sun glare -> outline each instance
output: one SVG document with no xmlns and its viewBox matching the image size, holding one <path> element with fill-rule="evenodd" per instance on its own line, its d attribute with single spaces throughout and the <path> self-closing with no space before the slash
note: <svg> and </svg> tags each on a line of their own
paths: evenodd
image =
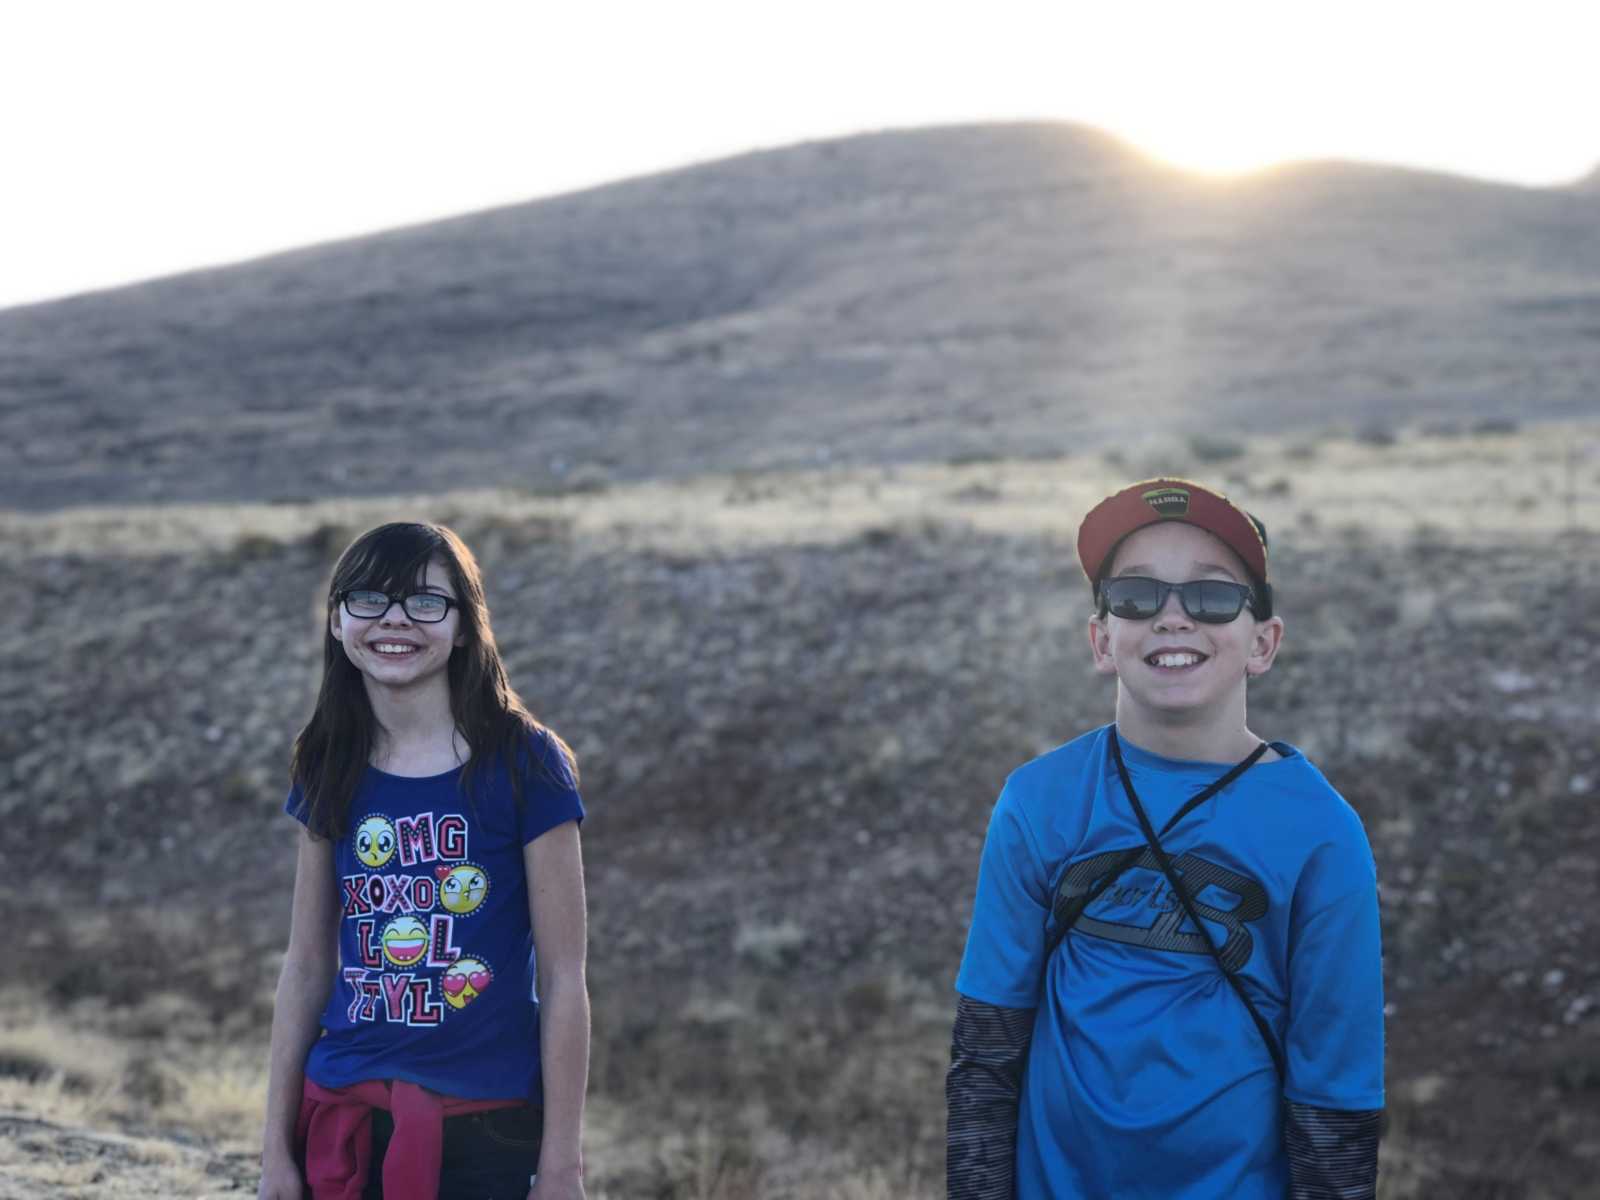
<svg viewBox="0 0 1600 1200">
<path fill-rule="evenodd" d="M 1137 147 L 1152 159 L 1183 170 L 1206 175 L 1225 177 L 1246 174 L 1306 156 L 1257 143 L 1248 138 L 1229 138 L 1226 131 L 1205 130 L 1190 136 L 1175 136 L 1165 139 L 1133 139 Z"/>
<path fill-rule="evenodd" d="M 1467 9 L 1433 0 L 1398 6 L 1374 0 L 1353 0 L 1337 9 L 1253 0 L 1220 0 L 1217 5 L 1173 5 L 1155 20 L 1141 10 L 1137 26 L 1110 16 L 1097 44 L 1123 48 L 1117 71 L 1091 62 L 1093 89 L 1079 94 L 1094 119 L 1155 159 L 1186 170 L 1222 176 L 1246 173 L 1288 162 L 1330 158 L 1394 164 L 1504 180 L 1556 183 L 1576 177 L 1593 164 L 1594 134 L 1579 124 L 1579 114 L 1593 111 L 1593 72 L 1577 47 L 1593 46 L 1600 17 L 1584 7 L 1529 0 L 1512 17 L 1489 6 Z M 1484 87 L 1484 78 L 1499 79 L 1501 87 Z"/>
<path fill-rule="evenodd" d="M 1119 113 L 1106 112 L 1105 124 L 1152 158 L 1179 168 L 1212 175 L 1237 175 L 1289 161 L 1322 156 L 1351 139 L 1351 131 L 1371 122 L 1373 114 L 1340 93 L 1313 89 L 1298 92 L 1290 86 L 1289 64 L 1245 43 L 1216 48 L 1215 54 L 1166 59 L 1153 73 L 1152 85 L 1137 93 L 1123 92 Z"/>
</svg>

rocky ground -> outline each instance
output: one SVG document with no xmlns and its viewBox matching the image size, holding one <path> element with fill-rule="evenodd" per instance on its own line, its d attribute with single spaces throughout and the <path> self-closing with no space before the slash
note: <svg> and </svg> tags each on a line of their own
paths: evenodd
<svg viewBox="0 0 1600 1200">
<path fill-rule="evenodd" d="M 1504 427 L 1497 433 L 1157 445 L 1099 458 L 723 477 L 549 497 L 468 494 L 389 501 L 8 516 L 0 663 L 0 890 L 14 948 L 0 977 L 0 1195 L 174 1194 L 252 1190 L 249 1150 L 291 874 L 290 831 L 280 812 L 287 746 L 313 695 L 318 595 L 336 552 L 362 527 L 399 512 L 452 522 L 480 554 L 511 675 L 534 709 L 574 743 L 584 772 L 596 1027 L 591 1197 L 921 1196 L 942 1187 L 942 1091 L 951 997 L 986 815 L 1005 773 L 1020 761 L 1109 718 L 1112 692 L 1088 670 L 1081 629 L 1088 597 L 1072 557 L 1071 532 L 1086 506 L 1122 480 L 1172 468 L 1218 480 L 1268 520 L 1289 641 L 1277 667 L 1251 693 L 1253 727 L 1304 747 L 1364 817 L 1382 875 L 1390 1056 L 1384 1196 L 1575 1197 L 1590 1195 L 1600 1158 L 1599 753 L 1593 683 L 1600 660 L 1599 427 Z"/>
</svg>

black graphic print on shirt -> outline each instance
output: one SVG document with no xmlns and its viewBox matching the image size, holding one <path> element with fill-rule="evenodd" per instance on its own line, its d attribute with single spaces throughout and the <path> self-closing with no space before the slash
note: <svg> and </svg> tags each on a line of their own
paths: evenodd
<svg viewBox="0 0 1600 1200">
<path fill-rule="evenodd" d="M 1210 955 L 1202 933 L 1189 924 L 1179 897 L 1173 893 L 1152 851 L 1147 847 L 1141 857 L 1093 902 L 1073 927 L 1073 931 L 1150 949 Z M 1245 923 L 1261 919 L 1268 911 L 1266 890 L 1255 879 L 1187 852 L 1171 861 L 1199 916 L 1223 926 L 1227 934 L 1219 950 L 1223 967 L 1232 973 L 1249 961 L 1255 944 Z M 1096 881 L 1122 859 L 1127 850 L 1112 850 L 1095 855 L 1070 865 L 1056 893 L 1059 901 L 1071 901 L 1088 893 Z M 1236 904 L 1225 909 L 1202 899 L 1208 888 L 1217 888 L 1238 898 Z"/>
</svg>

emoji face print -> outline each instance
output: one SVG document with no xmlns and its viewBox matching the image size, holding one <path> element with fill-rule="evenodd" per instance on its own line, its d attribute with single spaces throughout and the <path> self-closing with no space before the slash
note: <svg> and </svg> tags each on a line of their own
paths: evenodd
<svg viewBox="0 0 1600 1200">
<path fill-rule="evenodd" d="M 482 868 L 469 863 L 463 863 L 447 870 L 442 877 L 439 888 L 440 902 L 445 909 L 456 915 L 465 915 L 477 909 L 485 897 L 488 886 L 488 878 Z"/>
<path fill-rule="evenodd" d="M 390 821 L 382 816 L 369 816 L 357 826 L 354 836 L 354 845 L 358 859 L 369 868 L 379 868 L 390 860 L 396 850 L 396 838 L 394 828 Z"/>
<path fill-rule="evenodd" d="M 387 961 L 397 967 L 413 967 L 422 960 L 427 951 L 429 939 L 428 928 L 422 921 L 413 916 L 398 916 L 389 922 L 384 929 L 381 939 L 382 954 Z"/>
<path fill-rule="evenodd" d="M 457 1010 L 463 1009 L 488 987 L 492 980 L 492 974 L 488 966 L 479 960 L 471 958 L 460 958 L 444 974 L 441 981 L 441 987 L 445 1001 Z"/>
</svg>

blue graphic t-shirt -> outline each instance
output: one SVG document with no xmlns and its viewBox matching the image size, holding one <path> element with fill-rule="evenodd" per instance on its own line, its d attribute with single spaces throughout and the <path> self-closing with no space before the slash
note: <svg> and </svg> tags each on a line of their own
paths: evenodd
<svg viewBox="0 0 1600 1200">
<path fill-rule="evenodd" d="M 968 941 L 956 985 L 962 995 L 997 1006 L 1036 1009 L 1018 1117 L 1017 1194 L 1020 1199 L 1282 1198 L 1288 1185 L 1276 1068 L 1247 1009 L 1222 975 L 1149 852 L 1090 904 L 1046 966 L 1047 920 L 1057 885 L 1081 891 L 1125 851 L 1145 843 L 1112 761 L 1105 726 L 1026 764 L 1008 778 L 989 825 Z M 1335 1109 L 1372 1110 L 1383 1106 L 1383 1008 L 1375 868 L 1360 820 L 1302 753 L 1278 742 L 1282 760 L 1258 763 L 1160 839 L 1175 867 L 1192 886 L 1198 915 L 1284 1049 L 1288 1066 L 1283 1091 L 1291 1101 Z M 1234 765 L 1170 760 L 1122 740 L 1130 778 L 1156 830 L 1187 800 Z"/>
<path fill-rule="evenodd" d="M 468 1099 L 521 1099 L 542 1102 L 541 1070 L 524 846 L 551 828 L 584 815 L 581 799 L 561 756 L 541 736 L 537 750 L 544 762 L 522 774 L 523 804 L 518 806 L 504 765 L 492 763 L 470 800 L 461 787 L 462 767 L 429 778 L 402 777 L 367 768 L 351 806 L 349 831 L 333 846 L 340 912 L 340 973 L 321 1019 L 324 1034 L 311 1048 L 304 1073 L 321 1086 L 336 1088 L 367 1080 L 409 1080 L 444 1095 Z M 290 792 L 285 810 L 304 823 L 303 797 L 297 787 Z"/>
</svg>

